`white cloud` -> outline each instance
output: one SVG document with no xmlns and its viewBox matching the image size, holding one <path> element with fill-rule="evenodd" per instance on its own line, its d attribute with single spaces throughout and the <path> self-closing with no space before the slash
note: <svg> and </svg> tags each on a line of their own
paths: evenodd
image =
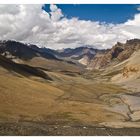
<svg viewBox="0 0 140 140">
<path fill-rule="evenodd" d="M 20 41 L 28 42 L 42 45 L 47 47 L 59 49 L 58 48 L 76 47 L 84 45 L 90 45 L 94 46 L 98 48 L 109 48 L 117 42 L 119 41 L 123 42 L 128 39 L 135 38 L 140 38 L 140 14 L 136 14 L 133 19 L 127 21 L 127 22 L 120 24 L 111 24 L 101 23 L 94 21 L 79 20 L 78 18 L 69 19 L 64 16 L 61 10 L 55 5 L 50 5 L 50 13 L 46 12 L 42 10 L 42 5 L 0 5 L 0 39 L 14 39 Z"/>
<path fill-rule="evenodd" d="M 50 15 L 51 13 L 51 18 L 53 21 L 57 21 L 61 19 L 59 18 L 61 18 L 65 15 L 63 15 L 61 9 L 57 8 L 57 6 L 52 4 L 51 6 L 50 4 L 50 11 L 51 9 Z"/>
<path fill-rule="evenodd" d="M 14 15 L 20 12 L 20 7 L 16 5 L 12 5 L 8 4 L 9 5 L 0 5 L 0 14 L 9 14 Z"/>
</svg>

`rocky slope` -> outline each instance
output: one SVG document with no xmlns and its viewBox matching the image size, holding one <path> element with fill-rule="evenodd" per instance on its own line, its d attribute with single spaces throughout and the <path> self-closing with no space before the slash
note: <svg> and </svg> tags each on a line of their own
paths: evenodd
<svg viewBox="0 0 140 140">
<path fill-rule="evenodd" d="M 90 68 L 97 69 L 106 67 L 111 64 L 116 64 L 121 62 L 127 59 L 136 51 L 140 49 L 140 40 L 138 39 L 134 39 L 126 41 L 126 43 L 122 44 L 124 43 L 119 43 L 119 42 L 115 45 L 109 50 L 106 50 L 106 52 L 99 55 L 98 53 L 96 54 L 94 58 L 93 58 L 88 66 Z"/>
<path fill-rule="evenodd" d="M 115 66 L 114 65 L 114 69 L 118 69 L 119 66 L 121 71 L 117 74 L 112 77 L 111 80 L 116 83 L 122 84 L 134 90 L 135 91 L 140 91 L 139 82 L 140 84 L 140 50 L 139 50 L 135 52 L 134 52 L 131 57 Z"/>
</svg>

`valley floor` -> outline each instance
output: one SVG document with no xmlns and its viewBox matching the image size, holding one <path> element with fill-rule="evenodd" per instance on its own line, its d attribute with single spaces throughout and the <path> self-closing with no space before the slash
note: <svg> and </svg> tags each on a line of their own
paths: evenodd
<svg viewBox="0 0 140 140">
<path fill-rule="evenodd" d="M 109 81 L 107 77 L 101 77 L 101 73 L 95 72 L 87 74 L 83 74 L 71 73 L 65 71 L 61 72 L 57 72 L 45 71 L 52 79 L 52 81 L 48 81 L 41 78 L 33 77 L 26 77 L 16 73 L 0 68 L 0 72 L 1 76 L 0 81 L 0 135 L 140 135 L 140 92 L 134 93 L 134 92 L 119 85 L 114 84 Z"/>
</svg>

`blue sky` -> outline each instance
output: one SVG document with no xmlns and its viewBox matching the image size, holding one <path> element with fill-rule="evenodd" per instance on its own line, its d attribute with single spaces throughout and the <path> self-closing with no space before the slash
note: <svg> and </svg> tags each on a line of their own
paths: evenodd
<svg viewBox="0 0 140 140">
<path fill-rule="evenodd" d="M 137 7 L 140 5 L 132 4 L 74 4 L 58 4 L 57 7 L 61 9 L 63 13 L 67 18 L 78 17 L 80 19 L 96 21 L 104 22 L 108 23 L 112 23 L 116 24 L 117 23 L 121 23 L 125 22 L 129 19 L 133 19 L 134 15 L 140 12 L 137 9 Z M 51 5 L 47 4 L 45 5 L 45 9 L 48 13 L 50 11 L 49 6 Z"/>
</svg>

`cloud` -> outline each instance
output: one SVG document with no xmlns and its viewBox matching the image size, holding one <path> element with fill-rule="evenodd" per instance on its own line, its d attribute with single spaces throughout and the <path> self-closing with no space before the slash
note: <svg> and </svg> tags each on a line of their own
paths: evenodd
<svg viewBox="0 0 140 140">
<path fill-rule="evenodd" d="M 140 38 L 140 14 L 136 14 L 133 19 L 131 19 L 124 23 L 120 24 L 111 24 L 101 23 L 96 21 L 84 20 L 79 20 L 78 18 L 74 17 L 70 19 L 66 18 L 62 12 L 62 10 L 55 5 L 50 5 L 50 12 L 47 12 L 41 9 L 43 5 L 0 5 L 0 39 L 12 39 L 25 42 L 34 43 L 40 46 L 45 46 L 50 48 L 57 49 L 71 47 L 77 47 L 85 45 L 90 45 L 100 49 L 109 48 L 113 46 L 117 41 L 123 42 L 129 39 L 136 38 Z"/>
<path fill-rule="evenodd" d="M 64 15 L 62 13 L 61 9 L 57 8 L 57 6 L 52 4 L 50 6 L 51 13 L 50 11 L 51 17 L 51 18 L 53 21 L 57 21 L 61 19 Z"/>
<path fill-rule="evenodd" d="M 8 4 L 9 5 L 0 5 L 0 14 L 7 14 L 14 15 L 20 12 L 20 7 L 16 5 L 12 5 Z"/>
<path fill-rule="evenodd" d="M 137 6 L 137 10 L 140 11 L 140 5 L 138 8 Z"/>
</svg>

